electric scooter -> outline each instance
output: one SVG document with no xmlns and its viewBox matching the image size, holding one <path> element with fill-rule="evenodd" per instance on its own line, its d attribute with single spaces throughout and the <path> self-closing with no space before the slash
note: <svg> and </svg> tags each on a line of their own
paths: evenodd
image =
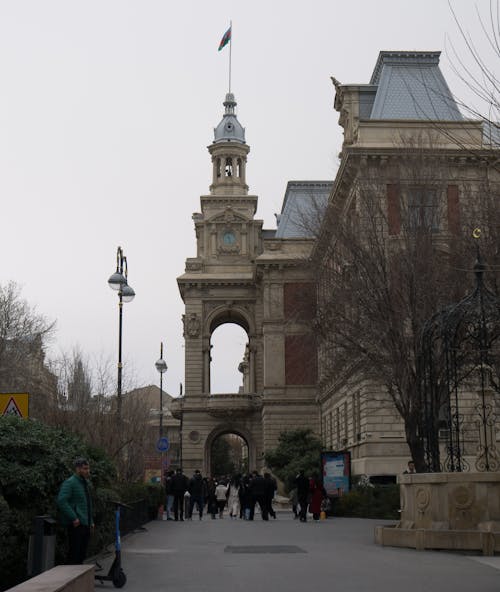
<svg viewBox="0 0 500 592">
<path fill-rule="evenodd" d="M 107 575 L 96 574 L 94 579 L 99 580 L 101 584 L 105 581 L 111 581 L 116 588 L 122 588 L 125 584 L 127 580 L 126 575 L 121 566 L 121 548 L 120 525 L 120 512 L 122 508 L 132 509 L 131 507 L 121 502 L 115 501 L 115 527 L 115 556 Z M 97 562 L 97 570 L 102 570 L 102 566 Z"/>
</svg>

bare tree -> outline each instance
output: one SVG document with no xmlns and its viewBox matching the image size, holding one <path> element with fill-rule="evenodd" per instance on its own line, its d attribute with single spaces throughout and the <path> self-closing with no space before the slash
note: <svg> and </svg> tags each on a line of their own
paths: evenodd
<svg viewBox="0 0 500 592">
<path fill-rule="evenodd" d="M 358 170 L 358 178 L 343 202 L 333 200 L 324 214 L 313 258 L 318 288 L 317 333 L 320 342 L 319 351 L 320 385 L 339 388 L 354 376 L 380 385 L 386 390 L 404 422 L 406 439 L 419 471 L 425 468 L 423 444 L 419 433 L 421 390 L 423 379 L 420 352 L 420 340 L 423 326 L 434 313 L 446 305 L 459 299 L 471 285 L 474 250 L 471 245 L 471 232 L 480 217 L 486 224 L 486 205 L 492 214 L 494 195 L 498 201 L 499 191 L 488 180 L 488 169 L 482 169 L 483 185 L 476 178 L 467 186 L 468 171 L 464 171 L 460 184 L 462 210 L 458 211 L 458 188 L 454 168 L 433 152 L 405 140 L 406 144 L 398 148 L 397 157 L 386 163 L 382 174 L 379 166 L 366 164 Z M 498 258 L 498 214 L 484 227 L 490 241 L 484 241 L 487 258 Z M 477 196 L 486 185 L 489 192 L 480 204 Z"/>
<path fill-rule="evenodd" d="M 45 364 L 45 349 L 55 327 L 55 323 L 49 321 L 40 314 L 21 297 L 21 289 L 16 283 L 11 282 L 4 286 L 0 286 L 0 390 L 6 392 L 27 391 L 30 395 L 30 414 L 42 418 L 56 401 L 56 380 Z"/>
<path fill-rule="evenodd" d="M 62 355 L 56 360 L 51 361 L 59 379 L 59 406 L 51 415 L 50 422 L 80 435 L 88 442 L 104 450 L 115 460 L 120 478 L 124 480 L 141 480 L 144 473 L 144 457 L 146 446 L 149 411 L 140 400 L 133 397 L 124 396 L 122 419 L 119 426 L 116 419 L 116 398 L 115 394 L 116 382 L 111 361 L 103 356 L 95 358 L 91 361 L 76 347 L 70 355 Z"/>
<path fill-rule="evenodd" d="M 491 147 L 500 148 L 500 82 L 498 75 L 500 68 L 500 0 L 489 0 L 488 9 L 482 11 L 475 5 L 477 18 L 482 32 L 482 38 L 475 38 L 469 32 L 466 25 L 461 19 L 451 0 L 447 0 L 458 32 L 455 41 L 451 35 L 447 38 L 447 53 L 451 67 L 458 78 L 469 91 L 473 93 L 477 101 L 477 106 L 469 100 L 456 99 L 462 109 L 472 118 L 483 121 L 484 125 L 484 142 Z"/>
</svg>

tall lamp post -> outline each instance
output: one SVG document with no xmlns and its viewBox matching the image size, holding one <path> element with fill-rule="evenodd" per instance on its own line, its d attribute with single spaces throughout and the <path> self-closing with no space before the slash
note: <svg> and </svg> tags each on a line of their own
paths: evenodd
<svg viewBox="0 0 500 592">
<path fill-rule="evenodd" d="M 123 303 L 131 302 L 135 296 L 135 292 L 128 284 L 128 272 L 127 259 L 124 255 L 122 248 L 118 246 L 117 251 L 117 262 L 116 271 L 110 277 L 108 281 L 109 286 L 114 290 L 118 291 L 119 303 L 119 332 L 118 355 L 117 401 L 117 414 L 118 422 L 121 422 L 122 388 L 122 334 L 123 312 Z"/>
<path fill-rule="evenodd" d="M 163 389 L 162 385 L 163 373 L 167 371 L 167 365 L 163 357 L 163 342 L 161 342 L 160 347 L 160 358 L 156 361 L 155 366 L 157 370 L 160 374 L 160 410 L 159 433 L 159 441 L 160 443 L 163 436 Z M 161 483 L 163 483 L 164 455 L 163 450 L 161 453 L 161 462 L 160 475 Z"/>
<path fill-rule="evenodd" d="M 157 370 L 160 374 L 160 414 L 159 435 L 160 439 L 163 435 L 163 398 L 162 381 L 163 373 L 167 371 L 167 365 L 163 357 L 163 342 L 161 342 L 160 349 L 160 358 L 156 361 L 155 366 Z"/>
</svg>

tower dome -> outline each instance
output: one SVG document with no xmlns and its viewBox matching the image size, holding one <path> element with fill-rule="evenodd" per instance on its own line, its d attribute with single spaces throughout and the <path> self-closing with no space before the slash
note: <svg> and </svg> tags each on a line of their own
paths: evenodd
<svg viewBox="0 0 500 592">
<path fill-rule="evenodd" d="M 223 104 L 225 108 L 225 112 L 221 121 L 214 130 L 214 143 L 228 142 L 229 141 L 245 144 L 245 130 L 238 120 L 235 112 L 235 108 L 237 104 L 233 93 L 227 93 Z"/>
</svg>

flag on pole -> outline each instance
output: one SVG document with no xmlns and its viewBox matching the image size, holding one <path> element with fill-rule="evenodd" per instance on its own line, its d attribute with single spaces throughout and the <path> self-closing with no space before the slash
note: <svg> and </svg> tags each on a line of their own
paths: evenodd
<svg viewBox="0 0 500 592">
<path fill-rule="evenodd" d="M 224 34 L 221 40 L 219 45 L 218 50 L 219 51 L 225 47 L 231 40 L 231 25 L 226 32 Z"/>
</svg>

